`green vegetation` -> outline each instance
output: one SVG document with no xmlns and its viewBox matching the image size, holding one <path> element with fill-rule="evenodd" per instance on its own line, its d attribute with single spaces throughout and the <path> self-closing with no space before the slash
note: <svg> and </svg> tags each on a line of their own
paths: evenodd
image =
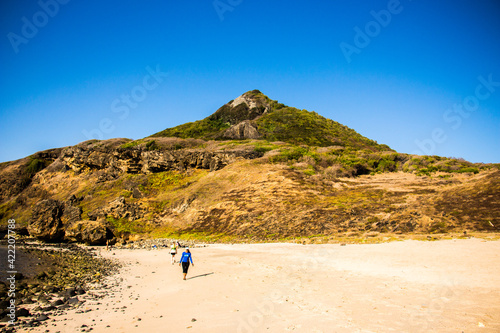
<svg viewBox="0 0 500 333">
<path fill-rule="evenodd" d="M 150 195 L 159 193 L 164 192 L 171 191 L 177 188 L 184 188 L 204 175 L 209 171 L 206 170 L 194 170 L 192 174 L 183 173 L 178 171 L 166 171 L 148 175 L 146 185 L 139 185 L 139 189 L 146 194 Z"/>
<path fill-rule="evenodd" d="M 316 113 L 289 107 L 285 107 L 266 114 L 257 119 L 258 130 L 267 141 L 282 141 L 298 145 L 319 146 L 323 147 L 330 146 L 337 146 L 350 147 L 358 149 L 368 149 L 373 151 L 390 150 L 387 146 L 378 144 L 374 141 L 364 137 L 348 127 L 321 116 Z"/>
<path fill-rule="evenodd" d="M 207 243 L 218 242 L 222 243 L 237 242 L 243 242 L 246 240 L 242 237 L 237 235 L 231 235 L 224 233 L 199 232 L 195 231 L 190 231 L 174 230 L 170 228 L 155 228 L 150 235 L 154 238 L 168 238 L 187 241 L 195 241 Z"/>
<path fill-rule="evenodd" d="M 32 159 L 26 167 L 25 172 L 26 175 L 30 177 L 34 176 L 36 173 L 42 170 L 49 164 L 50 164 L 48 161 L 34 158 L 36 159 Z"/>
<path fill-rule="evenodd" d="M 30 161 L 26 164 L 22 173 L 20 184 L 20 186 L 23 190 L 25 188 L 31 183 L 32 179 L 35 175 L 35 174 L 44 169 L 49 165 L 53 162 L 52 161 L 41 159 L 30 157 Z"/>
<path fill-rule="evenodd" d="M 268 158 L 271 163 L 286 163 L 291 166 L 295 163 L 299 162 L 309 164 L 303 168 L 316 171 L 308 171 L 304 174 L 316 174 L 321 171 L 335 177 L 353 177 L 366 174 L 370 174 L 400 171 L 414 173 L 420 176 L 431 176 L 436 173 L 471 173 L 476 174 L 482 170 L 490 169 L 495 166 L 484 164 L 474 164 L 463 160 L 447 158 L 436 156 L 417 156 L 399 153 L 392 151 L 372 151 L 368 149 L 362 150 L 340 147 L 331 147 L 325 148 L 305 146 L 306 145 L 296 146 L 291 145 L 280 149 L 279 154 L 273 155 Z M 438 177 L 445 178 L 444 174 Z"/>
<path fill-rule="evenodd" d="M 158 150 L 159 148 L 155 140 L 150 140 L 152 141 L 148 141 L 146 145 L 146 150 L 150 151 L 154 150 Z"/>
<path fill-rule="evenodd" d="M 150 202 L 150 205 L 155 213 L 161 213 L 171 204 L 171 200 L 167 200 L 163 201 L 156 201 Z"/>
<path fill-rule="evenodd" d="M 269 151 L 275 150 L 277 146 L 263 143 L 258 142 L 260 143 L 255 144 L 255 148 L 254 149 L 256 152 L 263 153 L 263 154 Z"/>
<path fill-rule="evenodd" d="M 403 166 L 402 170 L 406 172 L 414 172 L 419 175 L 425 175 L 429 176 L 433 173 L 437 172 L 454 173 L 472 173 L 476 174 L 481 170 L 488 169 L 490 166 L 482 164 L 474 164 L 461 159 L 448 158 L 437 156 L 412 156 Z"/>
<path fill-rule="evenodd" d="M 0 220 L 3 221 L 7 219 L 12 218 L 13 214 L 13 203 L 9 202 L 1 204 L 0 205 Z"/>
<path fill-rule="evenodd" d="M 162 131 L 152 135 L 151 137 L 177 137 L 185 139 L 188 138 L 213 139 L 217 137 L 224 130 L 230 127 L 230 123 L 224 121 L 220 119 L 214 119 L 209 117 L 202 120 L 197 121 L 183 124 L 173 128 L 166 129 Z"/>
<path fill-rule="evenodd" d="M 151 228 L 149 226 L 142 224 L 137 221 L 131 221 L 125 218 L 121 218 L 117 219 L 113 217 L 108 215 L 105 219 L 114 227 L 114 232 L 118 234 L 129 233 L 146 233 L 151 231 Z"/>
<path fill-rule="evenodd" d="M 436 222 L 438 223 L 434 223 L 430 226 L 429 231 L 431 233 L 446 233 L 448 230 L 445 222 Z"/>
<path fill-rule="evenodd" d="M 284 145 L 279 145 L 271 143 L 265 140 L 251 140 L 247 139 L 245 140 L 237 140 L 221 141 L 217 146 L 232 148 L 244 146 L 250 147 L 254 146 L 254 151 L 262 153 L 265 153 L 272 150 L 277 149 Z"/>
<path fill-rule="evenodd" d="M 295 161 L 299 161 L 305 156 L 309 156 L 316 161 L 319 159 L 319 155 L 313 151 L 310 147 L 302 146 L 300 147 L 295 147 L 282 149 L 278 155 L 271 156 L 269 159 L 271 163 L 284 162 Z"/>
<path fill-rule="evenodd" d="M 272 163 L 278 163 L 282 162 L 289 163 L 304 162 L 308 164 L 309 171 L 304 173 L 313 175 L 318 171 L 324 170 L 329 172 L 334 170 L 334 176 L 350 177 L 365 174 L 397 171 L 401 164 L 407 157 L 405 154 L 399 154 L 391 151 L 387 152 L 374 152 L 367 150 L 358 150 L 339 148 L 327 150 L 323 152 L 319 148 L 304 146 L 294 146 L 281 149 L 280 153 L 276 155 L 270 156 L 269 161 Z"/>
<path fill-rule="evenodd" d="M 120 146 L 120 148 L 126 149 L 131 148 L 138 146 L 144 142 L 144 140 L 142 139 L 138 140 L 136 140 L 128 142 Z"/>
</svg>

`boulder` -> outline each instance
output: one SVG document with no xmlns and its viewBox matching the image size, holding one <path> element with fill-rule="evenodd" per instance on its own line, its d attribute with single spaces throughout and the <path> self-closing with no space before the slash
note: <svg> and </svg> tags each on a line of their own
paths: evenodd
<svg viewBox="0 0 500 333">
<path fill-rule="evenodd" d="M 77 221 L 81 220 L 82 210 L 80 207 L 76 207 L 71 205 L 71 201 L 67 201 L 64 205 L 63 213 L 61 217 L 61 221 L 63 225 L 64 226 L 68 226 Z"/>
<path fill-rule="evenodd" d="M 224 138 L 233 139 L 257 139 L 261 137 L 261 136 L 256 127 L 251 121 L 246 120 L 232 126 L 225 131 L 223 135 Z"/>
<path fill-rule="evenodd" d="M 32 216 L 28 226 L 28 231 L 30 235 L 46 242 L 58 242 L 62 240 L 64 233 L 63 225 L 61 219 L 64 210 L 64 206 L 59 200 L 48 199 L 40 202 L 35 205 L 32 211 Z"/>
<path fill-rule="evenodd" d="M 44 241 L 51 242 L 61 242 L 65 233 L 65 228 L 77 221 L 81 220 L 82 209 L 80 207 L 72 206 L 79 201 L 73 196 L 64 203 L 60 201 L 52 199 L 44 200 L 36 204 L 32 211 L 32 217 L 27 228 L 30 235 Z"/>
<path fill-rule="evenodd" d="M 104 245 L 106 242 L 107 230 L 106 223 L 101 221 L 96 221 L 84 220 L 75 222 L 67 228 L 65 234 L 65 238 L 70 241 L 79 242 L 85 243 L 89 245 Z"/>
</svg>

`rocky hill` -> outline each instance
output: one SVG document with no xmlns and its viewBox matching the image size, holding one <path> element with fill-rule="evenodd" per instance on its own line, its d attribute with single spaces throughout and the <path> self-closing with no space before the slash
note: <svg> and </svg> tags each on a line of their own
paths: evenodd
<svg viewBox="0 0 500 333">
<path fill-rule="evenodd" d="M 326 239 L 348 236 L 359 238 L 398 233 L 436 233 L 481 231 L 496 232 L 500 231 L 500 169 L 498 164 L 474 164 L 460 159 L 402 154 L 363 136 L 349 128 L 312 112 L 282 105 L 255 90 L 246 93 L 223 106 L 208 118 L 168 129 L 141 140 L 118 139 L 85 141 L 75 146 L 44 151 L 20 160 L 0 164 L 0 218 L 3 226 L 12 217 L 33 236 L 49 242 L 69 241 L 94 244 L 137 237 L 190 237 L 217 240 L 279 240 L 307 237 Z"/>
<path fill-rule="evenodd" d="M 224 105 L 213 114 L 205 119 L 171 128 L 152 135 L 151 137 L 164 137 L 197 138 L 206 140 L 219 139 L 259 139 L 269 141 L 281 141 L 297 145 L 304 145 L 325 147 L 334 145 L 356 149 L 367 149 L 373 151 L 391 151 L 388 146 L 382 145 L 361 135 L 348 127 L 309 111 L 296 109 L 270 99 L 258 90 L 248 92 Z"/>
</svg>

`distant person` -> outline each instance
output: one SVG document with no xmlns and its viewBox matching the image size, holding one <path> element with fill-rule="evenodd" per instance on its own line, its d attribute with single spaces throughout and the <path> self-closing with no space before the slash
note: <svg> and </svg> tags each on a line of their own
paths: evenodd
<svg viewBox="0 0 500 333">
<path fill-rule="evenodd" d="M 182 256 L 180 260 L 179 265 L 180 267 L 182 264 L 183 274 L 183 280 L 186 280 L 186 276 L 188 272 L 189 264 L 190 266 L 189 260 L 194 267 L 194 264 L 192 260 L 192 257 L 188 246 L 185 250 L 182 254 Z"/>
<path fill-rule="evenodd" d="M 178 248 L 181 248 L 182 247 L 179 241 L 176 242 Z"/>
<path fill-rule="evenodd" d="M 175 262 L 175 256 L 177 252 L 177 248 L 175 244 L 176 243 L 173 243 L 170 248 L 171 260 L 171 262 L 172 266 Z"/>
</svg>

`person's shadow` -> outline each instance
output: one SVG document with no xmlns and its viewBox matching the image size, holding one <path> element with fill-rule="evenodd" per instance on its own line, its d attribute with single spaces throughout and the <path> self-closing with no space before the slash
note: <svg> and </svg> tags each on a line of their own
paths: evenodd
<svg viewBox="0 0 500 333">
<path fill-rule="evenodd" d="M 191 277 L 187 278 L 189 279 L 192 279 L 200 277 L 203 277 L 214 274 L 214 272 L 210 272 L 212 273 L 207 273 L 198 275 Z"/>
</svg>

